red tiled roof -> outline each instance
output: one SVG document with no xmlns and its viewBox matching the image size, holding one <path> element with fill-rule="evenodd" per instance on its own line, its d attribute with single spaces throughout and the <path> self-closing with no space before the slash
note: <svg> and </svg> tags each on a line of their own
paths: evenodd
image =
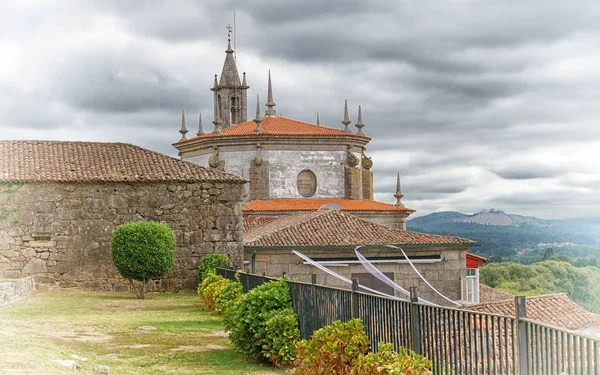
<svg viewBox="0 0 600 375">
<path fill-rule="evenodd" d="M 272 216 L 268 216 L 264 217 L 260 217 L 244 218 L 243 222 L 243 226 L 244 232 L 249 231 L 247 230 L 253 229 L 259 226 L 261 226 L 276 219 L 278 217 Z"/>
<path fill-rule="evenodd" d="M 0 181 L 23 182 L 81 182 L 104 181 L 120 182 L 124 181 L 135 182 L 168 181 L 214 181 L 244 183 L 243 179 L 216 169 L 209 169 L 130 144 L 122 143 L 42 141 L 0 141 Z"/>
<path fill-rule="evenodd" d="M 325 209 L 317 211 L 297 213 L 279 217 L 262 225 L 253 227 L 244 232 L 245 247 L 268 248 L 309 247 L 342 247 L 362 245 L 370 246 L 389 245 L 398 245 L 411 246 L 415 245 L 470 246 L 476 244 L 475 242 L 464 238 L 433 235 L 394 229 L 367 221 L 350 214 L 334 210 Z"/>
<path fill-rule="evenodd" d="M 414 212 L 415 210 L 405 207 L 398 207 L 391 204 L 365 199 L 357 200 L 329 198 L 323 198 L 321 199 L 287 199 L 261 200 L 256 200 L 248 202 L 244 208 L 244 212 L 257 212 L 280 211 L 313 211 L 317 210 L 322 206 L 329 203 L 334 203 L 339 205 L 342 211 L 397 211 Z"/>
<path fill-rule="evenodd" d="M 261 136 L 276 135 L 285 136 L 289 135 L 296 136 L 350 136 L 362 138 L 370 140 L 370 137 L 353 133 L 347 133 L 342 130 L 308 123 L 284 117 L 265 117 L 261 125 L 263 132 L 253 132 L 257 124 L 252 120 L 225 128 L 222 133 L 208 133 L 175 143 L 173 144 L 183 144 L 193 140 L 237 136 Z"/>
<path fill-rule="evenodd" d="M 526 315 L 528 319 L 536 320 L 547 324 L 571 330 L 577 330 L 588 327 L 600 325 L 600 315 L 586 311 L 574 302 L 564 293 L 526 297 Z M 469 306 L 465 309 L 487 313 L 493 313 L 514 316 L 515 311 L 514 298 L 501 301 L 492 302 Z"/>
<path fill-rule="evenodd" d="M 515 296 L 509 293 L 487 286 L 483 284 L 479 284 L 479 299 L 480 303 L 485 303 L 501 301 L 505 301 L 511 299 L 513 302 Z"/>
</svg>

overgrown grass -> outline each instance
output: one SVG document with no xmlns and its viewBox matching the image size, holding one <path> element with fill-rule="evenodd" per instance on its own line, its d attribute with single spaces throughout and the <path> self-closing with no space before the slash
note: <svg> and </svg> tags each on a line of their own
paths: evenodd
<svg viewBox="0 0 600 375">
<path fill-rule="evenodd" d="M 72 359 L 72 355 L 84 356 L 88 361 L 77 361 L 87 373 L 97 364 L 108 366 L 112 374 L 284 374 L 268 366 L 250 362 L 233 350 L 222 327 L 220 317 L 201 310 L 201 303 L 195 294 L 148 294 L 145 300 L 138 300 L 131 294 L 84 292 L 80 291 L 56 291 L 52 292 L 39 292 L 24 301 L 0 308 L 0 361 L 2 373 L 27 374 L 61 374 L 74 373 L 53 362 L 59 359 Z M 139 330 L 142 325 L 156 328 L 148 331 Z"/>
</svg>

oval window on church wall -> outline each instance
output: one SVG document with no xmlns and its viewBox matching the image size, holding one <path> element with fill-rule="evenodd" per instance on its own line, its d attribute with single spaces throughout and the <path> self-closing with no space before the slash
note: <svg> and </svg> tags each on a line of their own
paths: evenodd
<svg viewBox="0 0 600 375">
<path fill-rule="evenodd" d="M 298 174 L 297 181 L 297 188 L 300 195 L 304 197 L 311 197 L 315 194 L 317 186 L 317 182 L 315 174 L 309 170 L 303 170 Z"/>
</svg>

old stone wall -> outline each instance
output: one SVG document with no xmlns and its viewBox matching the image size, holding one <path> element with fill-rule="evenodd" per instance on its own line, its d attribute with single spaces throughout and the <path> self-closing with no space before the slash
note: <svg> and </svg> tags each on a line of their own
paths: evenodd
<svg viewBox="0 0 600 375">
<path fill-rule="evenodd" d="M 211 253 L 225 253 L 237 264 L 241 264 L 243 255 L 241 202 L 243 185 L 213 182 L 183 183 L 116 183 L 25 183 L 9 195 L 0 191 L 0 203 L 5 202 L 4 209 L 7 213 L 0 216 L 0 278 L 17 278 L 34 275 L 38 288 L 55 288 L 76 287 L 86 289 L 117 291 L 129 289 L 129 284 L 121 278 L 111 261 L 110 244 L 112 233 L 116 226 L 129 221 L 159 221 L 168 225 L 174 230 L 177 239 L 176 262 L 174 268 L 162 282 L 161 287 L 171 290 L 196 290 L 197 267 L 202 256 Z M 150 282 L 150 288 L 157 286 Z"/>
<path fill-rule="evenodd" d="M 461 300 L 462 281 L 466 273 L 466 248 L 448 248 L 441 247 L 422 250 L 404 249 L 408 256 L 417 255 L 441 255 L 444 261 L 433 263 L 416 263 L 415 266 L 428 282 L 444 295 L 453 300 Z M 294 279 L 303 282 L 311 282 L 311 274 L 317 274 L 317 284 L 335 287 L 350 288 L 349 285 L 336 278 L 321 271 L 316 267 L 304 264 L 302 259 L 292 254 L 291 250 L 270 250 L 268 251 L 257 251 L 255 261 L 256 273 L 265 273 L 272 276 L 281 276 L 283 271 L 293 276 Z M 395 282 L 407 290 L 412 286 L 416 286 L 420 297 L 437 304 L 448 305 L 448 303 L 429 288 L 418 276 L 408 264 L 385 263 L 376 265 L 382 273 L 393 273 Z M 348 257 L 355 258 L 354 250 L 333 250 L 325 251 L 310 250 L 301 252 L 311 258 L 337 258 Z M 350 264 L 346 266 L 326 266 L 335 272 L 348 278 L 354 273 L 368 273 L 361 264 Z M 366 257 L 382 257 L 399 256 L 398 251 L 369 249 L 360 252 Z M 247 261 L 252 261 L 252 251 L 246 251 L 245 256 Z M 404 297 L 400 294 L 396 293 L 397 296 Z"/>
<path fill-rule="evenodd" d="M 24 277 L 25 278 L 6 280 L 0 280 L 0 306 L 21 300 L 33 294 L 35 287 L 34 281 L 32 276 Z"/>
</svg>

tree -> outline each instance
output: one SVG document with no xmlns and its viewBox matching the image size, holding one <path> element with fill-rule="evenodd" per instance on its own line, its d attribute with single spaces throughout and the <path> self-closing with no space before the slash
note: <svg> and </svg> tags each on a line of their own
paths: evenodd
<svg viewBox="0 0 600 375">
<path fill-rule="evenodd" d="M 146 280 L 162 277 L 173 268 L 175 260 L 176 239 L 173 230 L 166 225 L 156 222 L 131 222 L 121 225 L 115 229 L 111 243 L 111 254 L 113 262 L 121 275 L 129 280 L 139 299 L 145 298 Z M 143 285 L 139 288 L 135 287 L 133 280 L 141 281 Z"/>
</svg>

